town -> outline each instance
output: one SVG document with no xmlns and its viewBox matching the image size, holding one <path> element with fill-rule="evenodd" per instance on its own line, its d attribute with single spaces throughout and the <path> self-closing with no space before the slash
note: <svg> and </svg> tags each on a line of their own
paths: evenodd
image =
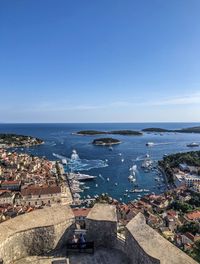
<svg viewBox="0 0 200 264">
<path fill-rule="evenodd" d="M 62 164 L 58 162 L 45 159 L 22 153 L 7 150 L 2 148 L 0 151 L 0 223 L 16 216 L 49 206 L 56 206 L 56 204 L 70 204 L 80 228 L 84 228 L 84 220 L 91 208 L 96 203 L 108 203 L 116 206 L 118 217 L 118 232 L 122 239 L 124 235 L 124 229 L 128 222 L 140 212 L 145 216 L 147 224 L 175 245 L 187 253 L 196 260 L 200 262 L 200 183 L 198 175 L 199 168 L 182 163 L 177 167 L 173 168 L 173 173 L 174 183 L 175 185 L 180 174 L 182 181 L 175 187 L 162 194 L 157 195 L 153 193 L 142 197 L 137 201 L 126 204 L 114 199 L 107 194 L 103 194 L 92 199 L 87 200 L 78 200 L 71 189 L 70 181 L 64 172 Z M 193 177 L 191 182 L 187 177 Z"/>
</svg>

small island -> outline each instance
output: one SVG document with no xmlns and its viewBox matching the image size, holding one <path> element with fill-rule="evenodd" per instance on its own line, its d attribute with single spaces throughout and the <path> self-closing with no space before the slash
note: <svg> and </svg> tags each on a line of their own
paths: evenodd
<svg viewBox="0 0 200 264">
<path fill-rule="evenodd" d="M 108 134 L 119 135 L 129 135 L 132 136 L 130 135 L 138 136 L 143 134 L 143 133 L 139 131 L 129 130 L 115 130 L 117 131 L 112 131 L 108 132 Z"/>
<path fill-rule="evenodd" d="M 83 131 L 79 131 L 74 134 L 79 135 L 89 135 L 89 136 L 105 134 L 106 136 L 106 134 L 115 135 L 134 135 L 134 136 L 138 135 L 142 135 L 143 133 L 139 131 L 129 130 L 122 130 L 106 131 L 90 130 L 81 130 Z"/>
<path fill-rule="evenodd" d="M 94 139 L 92 143 L 92 144 L 100 146 L 110 146 L 112 145 L 119 144 L 122 142 L 117 139 L 109 138 L 97 138 L 99 139 Z"/>
<path fill-rule="evenodd" d="M 167 132 L 171 132 L 171 130 L 169 130 L 161 128 L 146 128 L 141 131 L 146 132 L 153 132 L 162 133 Z"/>
<path fill-rule="evenodd" d="M 180 130 L 175 131 L 177 132 L 182 133 L 200 133 L 200 126 L 195 127 L 185 128 L 184 128 Z"/>
<path fill-rule="evenodd" d="M 145 132 L 160 133 L 170 132 L 175 133 L 200 133 L 200 126 L 195 127 L 185 128 L 173 130 L 160 128 L 146 128 L 141 131 Z"/>
<path fill-rule="evenodd" d="M 73 134 L 80 135 L 93 135 L 106 134 L 104 131 L 90 130 L 81 130 L 83 131 L 79 131 Z"/>
<path fill-rule="evenodd" d="M 0 147 L 4 148 L 19 147 L 27 147 L 32 146 L 39 145 L 44 143 L 44 141 L 38 138 L 32 137 L 33 136 L 28 136 L 13 134 L 1 133 L 0 136 Z"/>
</svg>

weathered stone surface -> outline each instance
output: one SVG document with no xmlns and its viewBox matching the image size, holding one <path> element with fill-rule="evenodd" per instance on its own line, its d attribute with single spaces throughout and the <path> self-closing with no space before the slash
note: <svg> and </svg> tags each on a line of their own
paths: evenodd
<svg viewBox="0 0 200 264">
<path fill-rule="evenodd" d="M 87 239 L 89 241 L 94 241 L 96 247 L 100 246 L 109 247 L 114 247 L 116 238 L 117 236 L 117 218 L 116 209 L 114 206 L 105 204 L 95 204 L 95 205 L 91 210 L 88 215 L 86 219 Z"/>
<path fill-rule="evenodd" d="M 144 216 L 139 213 L 126 227 L 126 235 L 125 242 L 117 238 L 117 222 L 116 207 L 103 204 L 96 204 L 91 210 L 86 219 L 87 237 L 87 241 L 91 240 L 95 242 L 96 250 L 94 255 L 77 254 L 70 257 L 69 264 L 99 264 L 116 263 L 144 264 L 195 264 L 196 262 L 161 236 L 146 224 Z M 53 259 L 62 257 L 65 258 L 66 250 L 62 247 L 71 236 L 74 229 L 74 216 L 71 209 L 66 206 L 57 206 L 35 211 L 31 213 L 20 216 L 1 224 L 0 227 L 0 255 L 3 259 L 5 264 L 49 264 Z M 109 250 L 115 249 L 113 253 Z M 44 255 L 43 257 L 35 255 Z M 102 245 L 104 249 L 100 248 Z"/>
<path fill-rule="evenodd" d="M 69 256 L 69 264 L 128 264 L 128 261 L 126 255 L 119 251 L 114 249 L 110 250 L 102 248 L 99 249 L 94 252 L 94 255 L 89 254 L 85 254 L 75 255 Z"/>
<path fill-rule="evenodd" d="M 74 253 L 70 254 L 68 258 L 56 258 L 36 257 L 37 256 L 32 257 L 28 257 L 24 259 L 18 260 L 20 261 L 15 262 L 15 264 L 50 264 L 52 263 L 59 264 L 63 263 L 68 264 L 116 264 L 128 264 L 128 260 L 125 254 L 119 251 L 114 249 L 110 250 L 104 248 L 100 248 L 93 253 L 95 254 L 80 253 L 82 254 L 76 253 Z"/>
<path fill-rule="evenodd" d="M 157 263 L 166 264 L 198 264 L 195 261 L 168 241 L 165 239 L 154 230 L 146 224 L 144 216 L 140 212 L 136 217 L 131 220 L 126 227 L 126 239 L 124 248 L 127 255 L 131 259 L 131 264 L 159 264 Z"/>
<path fill-rule="evenodd" d="M 87 219 L 89 219 L 97 221 L 113 221 L 117 222 L 117 220 L 116 207 L 112 205 L 106 204 L 105 204 L 98 203 L 94 205 L 94 206 L 90 211 L 87 217 Z"/>
<path fill-rule="evenodd" d="M 23 215 L 7 221 L 0 225 L 0 257 L 3 258 L 5 264 L 10 263 L 16 260 L 27 256 L 44 254 L 58 247 L 60 247 L 71 237 L 72 233 L 72 228 L 74 221 L 74 216 L 71 209 L 66 206 L 59 206 L 57 207 L 52 207 L 34 211 L 28 214 Z"/>
</svg>

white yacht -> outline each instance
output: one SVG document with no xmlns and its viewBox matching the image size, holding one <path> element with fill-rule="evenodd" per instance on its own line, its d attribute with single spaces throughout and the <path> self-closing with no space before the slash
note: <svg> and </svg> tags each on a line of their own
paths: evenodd
<svg viewBox="0 0 200 264">
<path fill-rule="evenodd" d="M 191 142 L 193 143 L 187 144 L 187 147 L 199 147 L 200 144 L 195 142 Z"/>
<path fill-rule="evenodd" d="M 79 157 L 76 150 L 74 149 L 73 151 L 72 149 L 71 160 L 78 160 L 79 158 Z"/>
<path fill-rule="evenodd" d="M 153 142 L 147 142 L 146 145 L 147 146 L 151 147 L 154 146 L 155 143 Z"/>
<path fill-rule="evenodd" d="M 135 175 L 130 175 L 129 174 L 128 179 L 130 182 L 135 182 L 136 180 L 134 176 Z"/>
<path fill-rule="evenodd" d="M 67 159 L 62 159 L 62 164 L 65 165 L 67 164 Z"/>
<path fill-rule="evenodd" d="M 69 180 L 76 179 L 74 180 L 81 181 L 88 180 L 92 180 L 96 178 L 96 176 L 86 175 L 88 174 L 73 173 L 69 173 L 67 176 Z"/>
<path fill-rule="evenodd" d="M 144 160 L 144 161 L 141 166 L 142 168 L 147 169 L 151 168 L 151 167 L 153 163 L 153 161 L 149 159 L 148 159 Z"/>
<path fill-rule="evenodd" d="M 132 171 L 136 171 L 137 169 L 137 165 L 134 165 L 128 170 Z"/>
</svg>

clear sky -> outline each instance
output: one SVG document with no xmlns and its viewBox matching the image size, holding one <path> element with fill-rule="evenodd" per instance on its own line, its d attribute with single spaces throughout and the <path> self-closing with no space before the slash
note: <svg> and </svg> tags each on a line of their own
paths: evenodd
<svg viewBox="0 0 200 264">
<path fill-rule="evenodd" d="M 200 0 L 195 0 L 0 0 L 0 122 L 141 122 L 164 121 L 200 121 Z"/>
</svg>

